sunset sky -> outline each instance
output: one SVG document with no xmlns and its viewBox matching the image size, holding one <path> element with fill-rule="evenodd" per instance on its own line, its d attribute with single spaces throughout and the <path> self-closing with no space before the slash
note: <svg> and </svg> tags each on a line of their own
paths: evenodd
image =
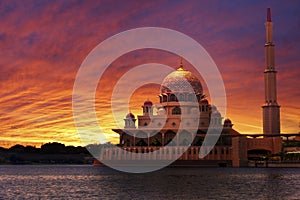
<svg viewBox="0 0 300 200">
<path fill-rule="evenodd" d="M 120 32 L 139 27 L 160 27 L 172 29 L 186 34 L 201 44 L 207 51 L 218 66 L 224 81 L 227 97 L 227 113 L 224 117 L 232 120 L 236 130 L 242 133 L 262 133 L 262 105 L 264 101 L 264 84 L 263 80 L 264 62 L 265 23 L 267 6 L 271 8 L 274 36 L 278 90 L 278 101 L 281 106 L 281 133 L 299 133 L 300 110 L 300 1 L 227 1 L 69 1 L 48 1 L 0 1 L 0 130 L 0 146 L 8 147 L 17 144 L 40 146 L 44 143 L 57 141 L 69 145 L 83 145 L 80 141 L 74 123 L 72 109 L 72 91 L 78 69 L 90 51 L 105 39 Z M 110 141 L 116 143 L 119 137 L 109 129 L 116 127 L 111 114 L 111 95 L 114 85 L 123 74 L 135 66 L 145 63 L 153 62 L 165 64 L 176 69 L 179 64 L 179 56 L 170 53 L 149 49 L 145 49 L 123 55 L 112 63 L 99 82 L 96 98 L 97 117 Z M 141 104 L 148 99 L 158 104 L 159 86 L 146 85 L 137 90 L 131 97 L 130 110 L 135 114 L 141 114 Z M 184 60 L 187 69 L 193 71 L 192 67 Z M 204 82 L 204 94 L 208 92 Z M 121 114 L 126 115 L 127 109 Z"/>
</svg>

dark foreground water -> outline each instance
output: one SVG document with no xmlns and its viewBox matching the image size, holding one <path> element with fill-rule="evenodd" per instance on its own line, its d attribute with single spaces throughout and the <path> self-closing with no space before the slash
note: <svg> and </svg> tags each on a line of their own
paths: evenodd
<svg viewBox="0 0 300 200">
<path fill-rule="evenodd" d="M 105 167 L 81 166 L 0 166 L 0 199 L 300 199 L 300 168 L 296 169 L 288 169 L 278 168 L 274 169 L 256 168 L 168 168 L 155 172 L 144 174 L 131 174 L 118 172 Z"/>
</svg>

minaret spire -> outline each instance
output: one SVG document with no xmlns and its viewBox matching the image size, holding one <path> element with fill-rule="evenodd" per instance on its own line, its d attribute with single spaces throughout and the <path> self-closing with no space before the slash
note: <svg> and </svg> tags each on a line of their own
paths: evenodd
<svg viewBox="0 0 300 200">
<path fill-rule="evenodd" d="M 269 7 L 267 10 L 267 17 L 265 25 L 266 29 L 266 33 L 265 54 L 265 69 L 264 73 L 265 91 L 265 102 L 263 106 L 263 128 L 264 134 L 280 134 L 280 113 L 279 109 L 280 107 L 277 102 L 277 98 L 276 77 L 277 72 L 275 69 L 275 46 L 273 42 L 273 32 L 272 28 L 273 24 L 271 20 L 271 12 Z"/>
<path fill-rule="evenodd" d="M 267 22 L 271 22 L 271 9 L 269 8 L 267 8 Z"/>
</svg>

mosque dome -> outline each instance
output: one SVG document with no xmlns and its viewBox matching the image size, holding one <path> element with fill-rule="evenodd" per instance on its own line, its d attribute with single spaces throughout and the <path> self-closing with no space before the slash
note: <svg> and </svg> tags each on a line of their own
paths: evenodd
<svg viewBox="0 0 300 200">
<path fill-rule="evenodd" d="M 149 100 L 148 100 L 144 102 L 144 106 L 152 106 L 154 104 Z"/>
<path fill-rule="evenodd" d="M 127 119 L 130 119 L 128 118 L 134 119 L 135 117 L 132 113 L 128 113 L 126 116 Z"/>
<path fill-rule="evenodd" d="M 233 125 L 231 120 L 227 118 L 227 119 L 224 120 L 224 127 L 227 127 L 232 128 Z"/>
<path fill-rule="evenodd" d="M 217 111 L 217 109 L 215 105 L 212 105 L 211 108 L 212 113 L 213 112 Z"/>
<path fill-rule="evenodd" d="M 231 124 L 233 122 L 231 120 L 227 118 L 227 119 L 224 120 L 224 124 Z"/>
<path fill-rule="evenodd" d="M 191 90 L 191 86 L 192 87 L 196 95 L 198 94 L 202 95 L 203 93 L 203 89 L 200 80 L 193 74 L 189 71 L 184 69 L 181 63 L 179 68 L 175 71 L 171 73 L 164 79 L 160 89 L 161 94 L 166 93 L 185 93 Z"/>
</svg>

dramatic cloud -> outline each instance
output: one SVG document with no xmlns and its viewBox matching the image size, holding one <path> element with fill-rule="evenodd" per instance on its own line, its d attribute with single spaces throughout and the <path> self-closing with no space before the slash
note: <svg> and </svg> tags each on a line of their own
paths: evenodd
<svg viewBox="0 0 300 200">
<path fill-rule="evenodd" d="M 263 83 L 265 31 L 264 27 L 266 8 L 271 7 L 276 49 L 276 68 L 278 72 L 278 96 L 281 107 L 281 118 L 282 132 L 294 133 L 299 131 L 300 89 L 299 77 L 300 31 L 300 3 L 296 1 L 279 1 L 267 3 L 259 1 L 246 1 L 242 2 L 232 1 L 161 1 L 155 2 L 139 1 L 41 1 L 0 1 L 0 114 L 0 146 L 10 146 L 17 143 L 39 145 L 46 142 L 56 141 L 74 145 L 81 145 L 73 120 L 72 107 L 72 90 L 77 71 L 88 53 L 103 40 L 122 31 L 138 27 L 151 26 L 165 27 L 185 33 L 203 45 L 217 64 L 224 80 L 227 94 L 227 116 L 235 123 L 234 128 L 243 133 L 262 133 L 261 106 L 264 101 L 264 87 Z M 150 62 L 162 63 L 174 68 L 178 67 L 178 56 L 164 52 L 152 50 L 145 50 L 130 53 L 121 57 L 111 64 L 98 86 L 96 100 L 97 115 L 100 123 L 103 124 L 109 140 L 116 142 L 118 137 L 110 129 L 115 126 L 111 112 L 111 93 L 114 85 L 120 77 L 134 66 Z M 132 95 L 129 109 L 136 114 L 140 114 L 141 103 L 148 98 L 158 104 L 156 95 L 159 91 L 159 86 L 143 86 Z M 187 69 L 193 70 L 192 66 L 185 62 Z"/>
</svg>

